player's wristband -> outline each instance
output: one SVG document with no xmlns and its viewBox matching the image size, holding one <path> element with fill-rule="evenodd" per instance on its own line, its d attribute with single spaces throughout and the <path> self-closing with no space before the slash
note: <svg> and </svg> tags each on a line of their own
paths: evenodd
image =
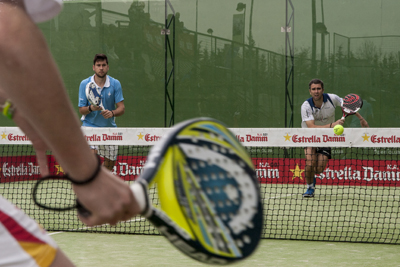
<svg viewBox="0 0 400 267">
<path fill-rule="evenodd" d="M 113 116 L 111 117 L 115 117 L 114 113 L 115 112 L 111 111 Z"/>
<path fill-rule="evenodd" d="M 100 158 L 101 157 L 97 156 L 97 166 L 95 171 L 92 176 L 87 179 L 83 181 L 77 181 L 73 179 L 70 178 L 68 174 L 66 175 L 69 181 L 76 185 L 85 185 L 93 181 L 98 175 L 101 169 L 101 163 Z"/>
<path fill-rule="evenodd" d="M 92 112 L 91 105 L 89 105 L 88 108 L 89 112 L 91 113 Z"/>
<path fill-rule="evenodd" d="M 332 128 L 332 122 L 330 125 L 330 128 Z"/>
<path fill-rule="evenodd" d="M 15 112 L 15 108 L 13 106 L 13 102 L 12 104 L 11 100 L 6 100 L 6 102 L 1 106 L 3 109 L 2 114 L 3 112 L 3 115 L 10 119 L 11 120 L 12 120 L 14 112 Z"/>
</svg>

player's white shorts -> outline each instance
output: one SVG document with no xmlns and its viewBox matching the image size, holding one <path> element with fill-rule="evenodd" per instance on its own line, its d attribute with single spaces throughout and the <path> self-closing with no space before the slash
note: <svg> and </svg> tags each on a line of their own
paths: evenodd
<svg viewBox="0 0 400 267">
<path fill-rule="evenodd" d="M 101 145 L 97 146 L 90 146 L 91 149 L 96 149 L 99 156 L 107 158 L 113 161 L 116 161 L 118 152 L 118 146 L 114 145 Z"/>
<path fill-rule="evenodd" d="M 97 154 L 102 157 L 104 158 L 104 157 L 112 161 L 116 161 L 118 153 L 118 146 L 114 145 L 91 145 L 90 148 L 93 149 L 97 150 Z M 87 126 L 81 126 L 82 129 L 86 128 L 90 128 Z"/>
<path fill-rule="evenodd" d="M 45 231 L 31 218 L 22 211 L 1 196 L 0 197 L 0 266 L 27 267 L 47 267 L 52 263 L 56 255 L 57 250 L 57 246 L 53 239 L 49 237 Z"/>
</svg>

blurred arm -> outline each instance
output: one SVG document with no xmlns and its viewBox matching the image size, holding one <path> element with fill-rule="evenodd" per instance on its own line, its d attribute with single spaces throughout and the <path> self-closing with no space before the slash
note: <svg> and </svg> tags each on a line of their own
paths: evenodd
<svg viewBox="0 0 400 267">
<path fill-rule="evenodd" d="M 66 101 L 68 97 L 59 73 L 48 49 L 45 41 L 40 31 L 23 10 L 3 3 L 0 7 L 0 57 L 2 58 L 0 66 L 0 83 L 6 95 L 17 106 L 19 111 L 32 125 L 43 139 L 47 140 L 49 147 L 66 170 L 76 179 L 83 179 L 90 175 L 96 164 L 96 160 L 90 152 L 79 148 L 87 145 L 79 129 L 80 125 L 70 102 Z M 82 158 L 86 159 L 87 164 L 79 164 Z"/>
<path fill-rule="evenodd" d="M 93 174 L 96 168 L 97 160 L 89 148 L 80 129 L 80 124 L 65 89 L 60 75 L 41 32 L 26 13 L 23 7 L 22 1 L 0 1 L 0 85 L 6 98 L 11 99 L 18 111 L 20 117 L 31 125 L 23 129 L 29 137 L 36 136 L 53 152 L 58 161 L 74 180 L 85 180 Z M 84 223 L 91 225 L 107 223 L 115 224 L 120 220 L 126 220 L 138 213 L 138 209 L 130 189 L 123 181 L 103 168 L 101 172 L 93 182 L 83 186 L 74 186 L 75 191 L 82 204 L 94 214 L 89 218 L 81 218 Z M 15 121 L 20 126 L 21 121 Z"/>
</svg>

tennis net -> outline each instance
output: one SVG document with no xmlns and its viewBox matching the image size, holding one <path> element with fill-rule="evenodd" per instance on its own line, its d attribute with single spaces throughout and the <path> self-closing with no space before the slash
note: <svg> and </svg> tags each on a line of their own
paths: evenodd
<svg viewBox="0 0 400 267">
<path fill-rule="evenodd" d="M 264 206 L 264 238 L 333 241 L 364 242 L 399 244 L 400 224 L 400 129 L 358 128 L 347 128 L 342 136 L 334 135 L 332 129 L 316 129 L 279 128 L 272 129 L 250 128 L 233 128 L 232 131 L 247 149 L 253 161 L 260 184 Z M 32 187 L 41 174 L 29 139 L 16 127 L 0 128 L 0 194 L 11 201 L 40 223 L 48 231 L 70 231 L 136 234 L 159 234 L 157 230 L 143 218 L 139 216 L 115 226 L 105 225 L 94 227 L 87 227 L 78 220 L 75 211 L 57 212 L 40 209 L 32 203 Z M 118 146 L 118 157 L 114 169 L 114 173 L 129 184 L 140 174 L 151 146 L 155 144 L 165 132 L 166 128 L 92 128 L 84 129 L 84 133 L 89 144 L 93 145 Z M 304 170 L 305 166 L 304 147 L 332 147 L 332 156 L 323 172 L 316 176 L 316 190 L 314 198 L 303 198 L 302 195 L 306 190 Z M 61 188 L 54 188 L 58 195 L 65 195 L 64 201 L 74 201 L 73 191 L 68 184 Z M 55 175 L 63 176 L 64 172 L 53 156 L 48 154 L 50 171 Z M 48 201 L 57 200 L 52 193 Z M 152 194 L 153 201 L 157 203 L 156 194 Z"/>
</svg>

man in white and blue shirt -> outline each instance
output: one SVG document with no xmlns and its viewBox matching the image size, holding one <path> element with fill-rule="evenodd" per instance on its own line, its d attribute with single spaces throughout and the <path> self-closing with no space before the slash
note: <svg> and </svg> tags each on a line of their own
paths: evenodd
<svg viewBox="0 0 400 267">
<path fill-rule="evenodd" d="M 318 94 L 318 97 L 322 96 L 322 103 L 319 107 L 315 105 L 313 97 L 309 98 L 302 104 L 301 108 L 302 124 L 302 128 L 308 128 L 307 121 L 314 121 L 314 125 L 321 126 L 327 125 L 331 126 L 330 123 L 335 124 L 335 109 L 338 105 L 340 107 L 343 101 L 343 99 L 338 96 L 334 94 L 320 93 L 322 94 Z"/>
<path fill-rule="evenodd" d="M 309 84 L 309 92 L 312 97 L 308 99 L 301 105 L 302 128 L 332 128 L 337 125 L 343 125 L 344 119 L 335 120 L 335 108 L 342 105 L 343 99 L 336 95 L 324 93 L 324 85 L 322 81 L 318 79 L 312 79 Z M 316 178 L 315 180 L 315 175 L 323 172 L 331 156 L 331 148 L 327 147 L 307 147 L 304 149 L 306 158 L 305 175 L 307 186 L 307 190 L 303 195 L 303 197 L 314 197 Z M 360 123 L 362 127 L 369 127 L 367 121 L 358 113 L 354 114 L 360 119 Z"/>
<path fill-rule="evenodd" d="M 93 67 L 94 75 L 87 78 L 82 81 L 79 88 L 79 111 L 82 115 L 81 119 L 83 127 L 117 127 L 115 121 L 115 117 L 123 115 L 125 111 L 124 101 L 121 84 L 118 80 L 107 75 L 109 68 L 107 55 L 102 54 L 96 54 L 93 61 Z M 112 171 L 114 167 L 117 156 L 118 148 L 117 146 L 92 146 L 91 148 L 97 153 L 104 158 L 104 166 Z M 96 87 L 100 89 L 101 102 L 104 109 L 100 106 L 94 106 L 90 104 L 86 96 L 86 86 L 91 82 L 95 82 Z"/>
</svg>

